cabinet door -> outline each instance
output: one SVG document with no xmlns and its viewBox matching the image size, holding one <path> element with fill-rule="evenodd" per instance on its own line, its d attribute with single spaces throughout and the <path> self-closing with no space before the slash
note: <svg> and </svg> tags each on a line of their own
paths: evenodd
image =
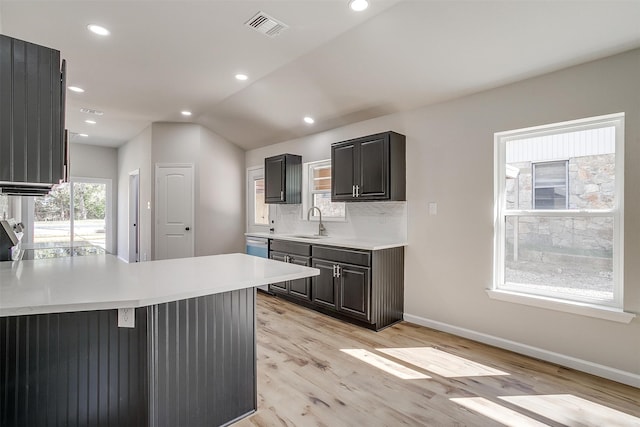
<svg viewBox="0 0 640 427">
<path fill-rule="evenodd" d="M 370 306 L 369 302 L 370 288 L 370 268 L 355 266 L 340 264 L 340 275 L 338 279 L 339 300 L 338 310 L 348 315 L 366 320 L 370 320 Z"/>
<path fill-rule="evenodd" d="M 362 141 L 359 145 L 359 175 L 356 183 L 359 187 L 357 191 L 358 196 L 358 200 L 368 199 L 366 200 L 389 199 L 389 140 L 388 136 L 383 135 L 367 141 Z"/>
<path fill-rule="evenodd" d="M 312 266 L 320 270 L 320 275 L 312 277 L 312 293 L 313 301 L 318 305 L 335 309 L 336 307 L 336 293 L 334 279 L 333 275 L 335 262 L 312 259 Z"/>
<path fill-rule="evenodd" d="M 306 300 L 311 300 L 311 282 L 310 278 L 303 278 L 289 281 L 289 294 L 292 296 L 299 297 Z M 299 257 L 295 257 L 291 256 L 289 262 L 296 265 L 309 266 L 309 258 Z"/>
<path fill-rule="evenodd" d="M 64 121 L 62 99 L 64 92 L 61 77 L 59 51 L 6 36 L 0 34 L 0 85 L 2 92 L 0 99 L 0 175 L 0 181 L 5 181 L 19 183 L 58 184 L 63 172 L 63 131 Z"/>
<path fill-rule="evenodd" d="M 286 165 L 284 156 L 275 156 L 277 157 L 265 158 L 265 203 L 278 203 L 284 201 L 284 195 L 285 187 L 284 189 L 285 169 Z"/>
<path fill-rule="evenodd" d="M 347 143 L 338 145 L 331 147 L 332 155 L 332 201 L 352 200 L 354 196 L 354 189 L 356 174 L 355 166 L 357 158 L 356 147 L 353 143 Z"/>
<path fill-rule="evenodd" d="M 273 292 L 284 293 L 288 292 L 288 282 L 280 282 L 276 283 L 269 284 L 269 290 Z M 273 260 L 284 262 L 286 262 L 286 254 L 277 252 L 271 252 L 269 257 Z"/>
</svg>

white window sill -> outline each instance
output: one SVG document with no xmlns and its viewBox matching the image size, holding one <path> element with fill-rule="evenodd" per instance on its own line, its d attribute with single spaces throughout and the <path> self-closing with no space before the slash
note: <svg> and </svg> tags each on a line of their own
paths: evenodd
<svg viewBox="0 0 640 427">
<path fill-rule="evenodd" d="M 541 296 L 527 295 L 519 293 L 500 290 L 486 290 L 489 297 L 497 300 L 536 307 L 597 318 L 627 324 L 631 322 L 636 316 L 636 314 L 625 312 L 619 309 L 591 304 L 576 302 L 570 302 Z"/>
</svg>

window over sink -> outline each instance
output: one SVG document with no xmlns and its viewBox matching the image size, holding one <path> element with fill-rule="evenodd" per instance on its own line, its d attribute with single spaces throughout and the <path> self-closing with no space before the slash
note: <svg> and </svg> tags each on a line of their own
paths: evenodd
<svg viewBox="0 0 640 427">
<path fill-rule="evenodd" d="M 313 206 L 317 207 L 322 211 L 322 220 L 337 221 L 346 220 L 346 208 L 344 202 L 331 202 L 331 159 L 321 161 L 306 163 L 304 166 L 303 198 L 304 202 L 303 211 L 306 219 L 306 212 Z M 319 219 L 318 211 L 314 210 L 311 217 L 314 221 Z"/>
</svg>

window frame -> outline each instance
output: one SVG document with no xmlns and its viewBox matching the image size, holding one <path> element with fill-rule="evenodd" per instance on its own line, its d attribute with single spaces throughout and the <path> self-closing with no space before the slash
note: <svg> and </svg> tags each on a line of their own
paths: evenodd
<svg viewBox="0 0 640 427">
<path fill-rule="evenodd" d="M 326 159 L 312 162 L 304 163 L 303 166 L 304 171 L 303 176 L 303 206 L 302 219 L 306 221 L 307 219 L 307 212 L 314 205 L 313 200 L 313 196 L 316 194 L 327 194 L 331 195 L 331 190 L 320 191 L 318 190 L 312 190 L 313 178 L 313 171 L 319 167 L 332 167 L 331 163 L 331 159 Z M 328 216 L 323 213 L 322 218 L 323 222 L 346 222 L 347 220 L 346 204 L 343 202 L 331 202 L 345 204 L 344 216 Z M 318 221 L 320 216 L 315 215 L 311 215 L 309 221 Z"/>
<path fill-rule="evenodd" d="M 624 242 L 624 125 L 625 117 L 624 113 L 611 114 L 515 130 L 494 133 L 494 248 L 493 279 L 490 293 L 499 293 L 512 294 L 519 297 L 545 299 L 571 305 L 586 305 L 608 309 L 623 310 L 624 284 L 623 280 Z M 613 277 L 613 300 L 594 299 L 585 297 L 571 297 L 552 292 L 536 291 L 516 286 L 509 286 L 505 283 L 506 229 L 506 219 L 511 216 L 564 217 L 612 217 L 613 221 L 612 263 Z M 507 142 L 529 138 L 594 129 L 611 126 L 615 127 L 615 201 L 613 207 L 608 209 L 535 209 L 533 194 L 531 209 L 508 209 L 506 202 L 506 178 L 507 174 L 506 153 Z M 567 194 L 569 183 L 567 177 Z"/>
<path fill-rule="evenodd" d="M 69 231 L 69 240 L 71 244 L 75 241 L 74 226 L 74 187 L 75 184 L 98 184 L 105 185 L 105 248 L 106 252 L 111 253 L 115 252 L 114 242 L 115 240 L 113 222 L 113 202 L 112 179 L 108 178 L 82 177 L 70 177 L 66 184 L 69 185 L 70 208 Z M 35 238 L 35 232 L 34 228 L 35 220 L 35 197 L 26 197 L 27 203 L 27 209 L 26 222 L 27 235 L 27 240 L 23 236 L 23 241 L 33 243 Z"/>
<path fill-rule="evenodd" d="M 264 179 L 264 166 L 247 168 L 246 191 L 246 198 L 247 196 L 246 204 L 247 208 L 246 210 L 247 232 L 268 232 L 271 227 L 271 219 L 273 215 L 272 209 L 272 205 L 267 204 L 268 207 L 267 212 L 267 224 L 255 223 L 255 180 Z"/>
</svg>

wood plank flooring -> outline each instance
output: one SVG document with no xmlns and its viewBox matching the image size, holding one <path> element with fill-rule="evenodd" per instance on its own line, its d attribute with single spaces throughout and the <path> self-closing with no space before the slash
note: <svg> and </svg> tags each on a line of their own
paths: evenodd
<svg viewBox="0 0 640 427">
<path fill-rule="evenodd" d="M 236 423 L 234 427 L 269 426 L 540 426 L 640 426 L 640 389 L 624 385 L 437 331 L 403 322 L 377 333 L 351 325 L 259 292 L 257 302 L 258 412 Z"/>
</svg>

